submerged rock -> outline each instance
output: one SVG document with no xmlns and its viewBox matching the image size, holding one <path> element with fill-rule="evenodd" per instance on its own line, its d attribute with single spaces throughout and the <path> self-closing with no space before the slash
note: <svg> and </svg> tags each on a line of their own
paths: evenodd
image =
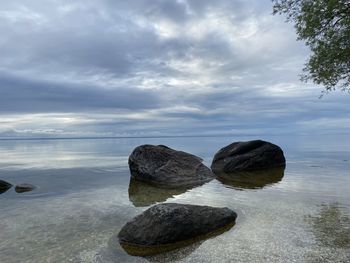
<svg viewBox="0 0 350 263">
<path fill-rule="evenodd" d="M 162 145 L 155 146 L 153 145 L 143 145 L 136 147 L 129 157 L 129 166 L 132 178 L 159 186 L 169 188 L 192 186 L 200 185 L 213 179 L 215 176 L 208 167 L 202 164 L 202 159 L 186 152 L 178 151 Z"/>
<path fill-rule="evenodd" d="M 12 186 L 13 185 L 5 181 L 1 180 L 0 181 L 0 194 L 4 193 L 5 192 L 11 188 Z"/>
<path fill-rule="evenodd" d="M 285 167 L 279 167 L 275 168 L 262 170 L 246 172 L 224 173 L 217 174 L 218 176 L 218 180 L 224 184 L 231 187 L 241 189 L 257 189 L 272 185 L 277 183 L 281 181 L 284 175 Z"/>
<path fill-rule="evenodd" d="M 35 189 L 36 187 L 33 185 L 26 183 L 21 183 L 23 184 L 19 184 L 15 186 L 15 190 L 17 193 L 21 193 L 31 191 Z"/>
<path fill-rule="evenodd" d="M 234 225 L 237 214 L 233 211 L 227 208 L 217 208 L 213 207 L 170 203 L 166 203 L 153 206 L 126 224 L 121 230 L 118 235 L 119 241 L 121 245 L 129 254 L 142 256 L 160 253 L 171 250 L 176 248 L 185 246 L 197 241 L 214 236 L 229 229 Z"/>
<path fill-rule="evenodd" d="M 277 167 L 285 167 L 285 158 L 282 149 L 278 146 L 269 142 L 264 141 L 260 140 L 252 140 L 254 141 L 240 142 L 235 142 L 221 149 L 216 153 L 212 162 L 211 168 L 215 174 L 222 173 L 229 173 L 245 171 L 251 171 L 274 168 Z"/>
</svg>

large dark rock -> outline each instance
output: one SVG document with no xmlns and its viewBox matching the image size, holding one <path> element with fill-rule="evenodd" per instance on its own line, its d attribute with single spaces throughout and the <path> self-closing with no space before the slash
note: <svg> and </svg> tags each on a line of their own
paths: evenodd
<svg viewBox="0 0 350 263">
<path fill-rule="evenodd" d="M 211 168 L 215 174 L 222 173 L 231 173 L 245 171 L 251 171 L 281 167 L 285 166 L 285 158 L 282 149 L 278 146 L 269 142 L 264 141 L 260 140 L 252 140 L 254 141 L 240 142 L 235 142 L 221 149 L 216 153 L 212 162 Z"/>
<path fill-rule="evenodd" d="M 217 208 L 205 206 L 190 205 L 170 203 L 166 203 L 153 206 L 126 224 L 121 230 L 118 235 L 119 241 L 122 246 L 129 254 L 136 255 L 146 255 L 155 254 L 185 246 L 199 240 L 207 238 L 218 234 L 230 229 L 233 225 L 237 216 L 235 212 L 227 208 Z"/>
<path fill-rule="evenodd" d="M 213 179 L 215 176 L 208 167 L 202 164 L 202 159 L 186 152 L 178 151 L 162 145 L 155 146 L 153 145 L 141 145 L 134 149 L 129 158 L 129 166 L 132 178 L 159 186 L 169 188 L 183 187 L 200 185 Z"/>
<path fill-rule="evenodd" d="M 15 186 L 15 191 L 18 193 L 22 193 L 31 191 L 35 189 L 36 187 L 33 185 L 26 183 L 21 183 L 23 184 L 19 184 Z"/>
<path fill-rule="evenodd" d="M 11 188 L 12 186 L 11 184 L 5 181 L 1 180 L 0 181 L 0 194 L 4 193 L 5 192 Z"/>
</svg>

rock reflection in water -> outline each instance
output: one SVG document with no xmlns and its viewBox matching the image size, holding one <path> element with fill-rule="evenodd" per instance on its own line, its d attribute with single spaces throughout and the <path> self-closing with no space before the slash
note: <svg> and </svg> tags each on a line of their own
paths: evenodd
<svg viewBox="0 0 350 263">
<path fill-rule="evenodd" d="M 344 210 L 338 203 L 328 204 L 329 205 L 324 204 L 317 215 L 307 217 L 307 220 L 311 227 L 311 230 L 314 235 L 316 240 L 318 244 L 324 246 L 324 247 L 350 249 L 350 215 L 349 211 Z"/>
<path fill-rule="evenodd" d="M 172 189 L 162 188 L 136 180 L 131 178 L 130 180 L 128 192 L 129 194 L 129 199 L 135 207 L 149 206 L 158 202 L 165 202 L 169 198 L 184 193 L 192 188 L 180 188 Z"/>
<path fill-rule="evenodd" d="M 117 235 L 113 235 L 108 242 L 106 247 L 102 248 L 98 253 L 96 257 L 96 263 L 107 263 L 128 262 L 132 263 L 132 262 L 136 263 L 145 262 L 157 263 L 172 262 L 177 262 L 181 261 L 185 259 L 193 253 L 205 240 L 201 240 L 185 247 L 178 248 L 174 250 L 155 255 L 140 257 L 130 257 L 124 249 L 120 245 L 118 240 Z"/>
<path fill-rule="evenodd" d="M 145 257 L 148 261 L 152 263 L 177 262 L 183 260 L 194 252 L 204 241 L 205 240 L 202 240 L 185 247 L 179 248 L 175 250 L 166 252 L 164 253 Z"/>
<path fill-rule="evenodd" d="M 258 171 L 243 172 L 229 173 L 223 173 L 217 174 L 219 181 L 226 185 L 234 188 L 243 189 L 259 189 L 279 182 L 283 179 L 285 167 L 279 167 L 277 168 L 269 169 Z"/>
</svg>

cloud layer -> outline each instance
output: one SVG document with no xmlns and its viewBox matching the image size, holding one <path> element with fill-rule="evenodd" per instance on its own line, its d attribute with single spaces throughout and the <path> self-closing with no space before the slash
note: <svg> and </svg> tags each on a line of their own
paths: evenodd
<svg viewBox="0 0 350 263">
<path fill-rule="evenodd" d="M 247 0 L 220 0 L 216 1 L 202 0 L 138 0 L 122 1 L 100 0 L 74 1 L 62 0 L 38 1 L 4 0 L 0 12 L 0 111 L 0 137 L 65 136 L 131 136 L 235 134 L 324 133 L 346 133 L 350 125 L 347 94 L 335 93 L 318 100 L 322 88 L 300 83 L 298 77 L 309 51 L 297 41 L 293 27 L 283 22 L 283 18 L 271 16 L 271 5 L 270 1 Z"/>
</svg>

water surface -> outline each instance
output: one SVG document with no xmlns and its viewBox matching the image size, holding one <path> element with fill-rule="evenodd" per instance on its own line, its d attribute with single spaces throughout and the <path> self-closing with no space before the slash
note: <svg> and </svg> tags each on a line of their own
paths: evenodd
<svg viewBox="0 0 350 263">
<path fill-rule="evenodd" d="M 134 147 L 141 144 L 162 144 L 198 155 L 209 165 L 215 152 L 220 148 L 234 141 L 256 139 L 252 137 L 150 138 L 70 140 L 44 140 L 0 141 L 0 178 L 13 183 L 32 183 L 38 188 L 31 192 L 19 194 L 12 189 L 0 195 L 0 248 L 1 262 L 202 262 L 348 262 L 350 255 L 350 150 L 350 137 L 310 137 L 266 136 L 261 138 L 274 142 L 282 147 L 288 160 L 285 172 L 261 181 L 254 187 L 250 185 L 214 180 L 204 185 L 191 189 L 163 190 L 130 181 L 127 159 Z M 152 205 L 160 202 L 170 202 L 229 207 L 238 213 L 237 224 L 230 230 L 221 235 L 166 254 L 146 258 L 130 256 L 119 246 L 116 235 L 126 222 Z"/>
</svg>

